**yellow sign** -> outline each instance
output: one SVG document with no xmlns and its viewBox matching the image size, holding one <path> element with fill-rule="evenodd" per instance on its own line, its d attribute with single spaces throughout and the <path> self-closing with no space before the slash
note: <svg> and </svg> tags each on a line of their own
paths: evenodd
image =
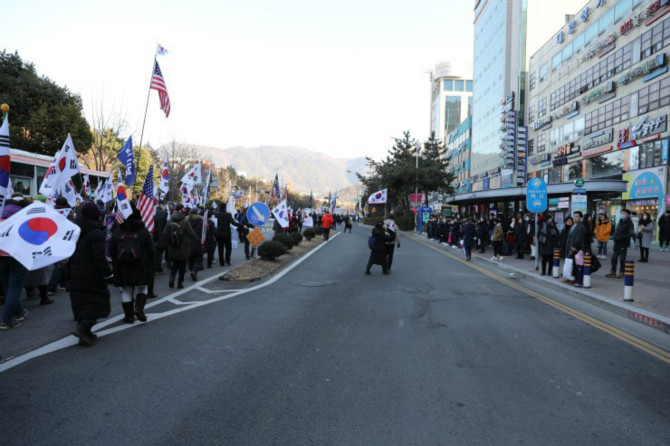
<svg viewBox="0 0 670 446">
<path fill-rule="evenodd" d="M 249 240 L 253 247 L 257 247 L 259 245 L 263 242 L 264 238 L 259 228 L 255 228 L 247 235 L 247 239 Z"/>
</svg>

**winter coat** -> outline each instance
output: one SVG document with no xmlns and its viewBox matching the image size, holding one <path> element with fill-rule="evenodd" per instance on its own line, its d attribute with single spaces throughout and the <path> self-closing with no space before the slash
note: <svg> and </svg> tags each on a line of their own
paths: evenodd
<svg viewBox="0 0 670 446">
<path fill-rule="evenodd" d="M 664 240 L 670 240 L 670 218 L 667 214 L 663 214 L 658 221 L 658 235 L 659 241 Z"/>
<path fill-rule="evenodd" d="M 515 243 L 518 244 L 522 244 L 526 242 L 527 236 L 527 225 L 525 222 L 521 224 L 517 223 L 515 226 L 514 234 L 515 236 Z"/>
<path fill-rule="evenodd" d="M 238 228 L 242 226 L 233 219 L 232 215 L 223 208 L 220 212 L 215 215 L 217 222 L 217 227 L 216 238 L 231 238 L 231 230 L 230 226 L 232 225 Z"/>
<path fill-rule="evenodd" d="M 568 236 L 569 232 L 573 225 L 565 225 L 562 230 L 560 236 L 561 259 L 564 259 L 569 257 L 571 253 L 571 249 L 568 245 Z"/>
<path fill-rule="evenodd" d="M 476 234 L 477 236 L 477 230 L 474 222 L 468 221 L 463 227 L 463 245 L 466 247 L 471 247 L 474 245 Z"/>
<path fill-rule="evenodd" d="M 501 223 L 497 223 L 493 229 L 493 233 L 491 239 L 492 242 L 501 242 L 503 241 L 504 231 Z"/>
<path fill-rule="evenodd" d="M 585 238 L 586 230 L 584 225 L 580 222 L 581 223 L 574 223 L 571 227 L 572 230 L 569 231 L 567 236 L 566 245 L 567 252 L 570 252 L 572 246 L 576 244 L 582 250 L 585 246 Z"/>
<path fill-rule="evenodd" d="M 157 207 L 154 219 L 153 239 L 156 248 L 165 248 L 167 244 L 164 231 L 167 223 L 167 211 L 161 207 Z"/>
<path fill-rule="evenodd" d="M 171 223 L 175 223 L 180 226 L 182 233 L 182 239 L 180 244 L 176 246 L 167 245 L 166 255 L 168 260 L 179 260 L 184 261 L 188 259 L 190 255 L 190 243 L 189 239 L 200 241 L 201 235 L 196 234 L 191 225 L 187 222 L 183 213 L 179 212 L 174 212 L 172 215 L 170 220 L 166 226 L 165 230 L 166 240 L 168 237 Z"/>
<path fill-rule="evenodd" d="M 553 256 L 555 248 L 559 246 L 560 241 L 560 237 L 558 229 L 555 223 L 552 221 L 551 223 L 545 222 L 541 225 L 538 239 L 540 255 L 549 256 Z"/>
<path fill-rule="evenodd" d="M 71 305 L 75 319 L 99 319 L 108 317 L 111 311 L 110 296 L 106 279 L 112 276 L 112 271 L 105 256 L 105 237 L 103 226 L 91 220 L 81 217 L 74 222 L 82 229 L 74 252 L 63 270 L 64 278 L 67 284 L 67 288 L 70 293 Z"/>
<path fill-rule="evenodd" d="M 634 225 L 630 218 L 623 219 L 623 218 L 619 220 L 614 233 L 613 238 L 615 245 L 624 246 L 628 246 L 630 243 L 630 238 L 635 235 L 634 230 Z"/>
<path fill-rule="evenodd" d="M 113 284 L 118 287 L 147 285 L 151 280 L 153 273 L 154 256 L 155 258 L 153 239 L 151 234 L 147 229 L 144 223 L 140 220 L 132 218 L 123 222 L 113 234 L 110 245 L 110 254 L 112 258 L 114 278 Z M 137 244 L 140 250 L 138 260 L 129 262 L 118 257 L 122 256 L 123 241 L 124 237 L 131 236 L 137 235 Z"/>
<path fill-rule="evenodd" d="M 485 243 L 488 239 L 489 232 L 487 223 L 484 221 L 482 221 L 477 224 L 477 238 L 481 241 L 479 242 Z"/>
<path fill-rule="evenodd" d="M 333 223 L 333 219 L 331 215 L 328 213 L 323 215 L 321 219 L 322 227 L 325 229 L 330 229 Z"/>
<path fill-rule="evenodd" d="M 371 250 L 370 255 L 369 263 L 373 264 L 382 265 L 386 265 L 386 248 L 385 244 L 386 240 L 386 233 L 384 229 L 373 227 L 372 230 L 372 236 L 376 238 L 373 250 Z"/>
<path fill-rule="evenodd" d="M 209 218 L 207 221 L 208 226 L 206 240 L 206 249 L 209 251 L 213 251 L 217 247 L 216 236 L 216 225 L 213 219 Z"/>
<path fill-rule="evenodd" d="M 254 227 L 249 221 L 247 217 L 246 213 L 240 213 L 238 219 L 239 224 L 240 222 L 240 228 L 238 229 L 238 233 L 240 242 L 245 242 L 247 236 Z"/>
<path fill-rule="evenodd" d="M 203 255 L 206 249 L 202 246 L 202 233 L 204 221 L 203 216 L 195 214 L 192 214 L 188 216 L 187 215 L 186 219 L 195 233 L 200 236 L 197 241 L 193 239 L 189 239 L 189 243 L 190 256 L 194 256 Z"/>
<path fill-rule="evenodd" d="M 649 248 L 653 238 L 654 228 L 654 223 L 650 220 L 644 225 L 641 219 L 638 225 L 638 228 L 642 236 L 640 240 L 640 246 L 643 248 Z"/>
<path fill-rule="evenodd" d="M 612 225 L 608 218 L 603 220 L 596 223 L 595 231 L 596 240 L 600 242 L 608 242 L 610 238 L 611 231 Z"/>
</svg>

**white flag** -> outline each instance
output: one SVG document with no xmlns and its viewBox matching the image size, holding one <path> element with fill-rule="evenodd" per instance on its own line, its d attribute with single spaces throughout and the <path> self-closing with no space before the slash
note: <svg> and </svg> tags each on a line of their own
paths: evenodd
<svg viewBox="0 0 670 446">
<path fill-rule="evenodd" d="M 33 271 L 69 258 L 74 252 L 80 233 L 80 228 L 50 207 L 43 203 L 33 203 L 15 214 L 0 224 L 0 245 L 5 252 L 14 258 L 29 270 Z"/>
<path fill-rule="evenodd" d="M 368 202 L 370 204 L 383 204 L 387 202 L 387 189 L 383 189 L 370 195 Z"/>
<path fill-rule="evenodd" d="M 117 186 L 117 194 L 116 198 L 117 202 L 117 212 L 121 213 L 125 219 L 129 218 L 133 211 L 127 196 L 125 188 L 123 184 L 119 183 Z"/>
<path fill-rule="evenodd" d="M 160 189 L 163 193 L 168 193 L 169 191 L 169 167 L 168 162 L 166 159 L 162 166 L 161 172 L 161 176 L 159 185 Z"/>
<path fill-rule="evenodd" d="M 286 200 L 284 200 L 276 206 L 272 211 L 272 213 L 277 221 L 278 221 L 282 228 L 287 228 L 289 225 L 288 208 L 287 210 Z"/>
<path fill-rule="evenodd" d="M 191 168 L 184 176 L 181 180 L 182 183 L 192 186 L 197 183 L 200 183 L 202 178 L 201 171 L 201 163 L 199 162 Z"/>
<path fill-rule="evenodd" d="M 77 194 L 74 185 L 70 179 L 69 181 L 62 186 L 58 188 L 58 194 L 66 199 L 70 207 L 75 207 L 77 203 Z"/>
<path fill-rule="evenodd" d="M 97 200 L 101 199 L 104 188 L 104 180 L 99 179 L 95 190 L 93 194 L 94 198 Z"/>
<path fill-rule="evenodd" d="M 71 136 L 69 133 L 61 150 L 56 155 L 45 175 L 44 179 L 38 193 L 46 196 L 50 195 L 61 186 L 65 184 L 71 177 L 79 172 L 79 164 Z"/>
</svg>

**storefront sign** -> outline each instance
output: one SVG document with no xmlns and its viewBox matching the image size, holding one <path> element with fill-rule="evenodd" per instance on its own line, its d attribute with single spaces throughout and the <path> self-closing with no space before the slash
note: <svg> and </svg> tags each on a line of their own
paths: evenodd
<svg viewBox="0 0 670 446">
<path fill-rule="evenodd" d="M 650 58 L 640 64 L 618 79 L 618 85 L 625 85 L 634 80 L 650 73 L 657 68 L 664 66 L 666 62 L 665 57 L 665 53 L 661 53 Z"/>
<path fill-rule="evenodd" d="M 575 146 L 574 143 L 571 142 L 564 145 L 558 147 L 557 150 L 556 156 L 558 157 L 562 157 L 566 156 L 566 157 L 574 153 L 579 152 L 579 146 Z"/>
<path fill-rule="evenodd" d="M 630 129 L 630 140 L 636 140 L 649 136 L 655 133 L 664 133 L 667 129 L 667 115 L 663 115 L 651 120 L 647 121 L 646 116 L 642 116 L 635 125 Z"/>
<path fill-rule="evenodd" d="M 596 132 L 591 134 L 587 136 L 583 139 L 583 148 L 587 149 L 608 144 L 613 141 L 613 129 L 608 129 L 610 130 Z"/>
<path fill-rule="evenodd" d="M 582 101 L 585 105 L 597 100 L 609 93 L 614 92 L 615 88 L 615 83 L 610 81 L 603 86 L 594 89 L 582 97 Z"/>
<path fill-rule="evenodd" d="M 665 187 L 667 176 L 667 171 L 666 167 L 657 167 L 624 173 L 623 180 L 628 182 L 627 191 L 622 194 L 622 200 L 655 199 L 660 205 L 665 195 Z"/>
<path fill-rule="evenodd" d="M 590 50 L 585 52 L 582 57 L 582 61 L 585 61 L 597 55 L 601 57 L 609 52 L 616 47 L 616 40 L 618 35 L 614 33 L 608 36 L 602 40 L 598 42 L 596 42 Z M 601 54 L 601 50 L 606 50 Z"/>
<path fill-rule="evenodd" d="M 578 211 L 582 212 L 585 216 L 587 213 L 587 194 L 573 194 L 571 197 L 571 215 Z"/>
<path fill-rule="evenodd" d="M 552 121 L 552 117 L 548 115 L 544 117 L 539 119 L 533 123 L 533 128 L 534 130 L 538 130 L 543 127 L 551 123 Z"/>
<path fill-rule="evenodd" d="M 583 157 L 589 157 L 611 151 L 613 148 L 613 146 L 602 146 L 604 147 L 600 147 L 583 151 Z"/>
<path fill-rule="evenodd" d="M 667 6 L 670 0 L 655 0 L 648 5 L 646 9 L 632 16 L 623 22 L 619 29 L 620 35 L 624 35 L 644 23 L 647 26 L 654 22 L 668 12 Z"/>
<path fill-rule="evenodd" d="M 531 157 L 530 156 L 529 163 L 533 165 L 542 163 L 550 160 L 550 154 L 545 153 L 545 154 L 538 155 Z"/>
<path fill-rule="evenodd" d="M 656 0 L 648 6 L 646 11 L 649 18 L 645 21 L 645 25 L 647 26 L 653 23 L 670 11 L 670 0 Z"/>
<path fill-rule="evenodd" d="M 565 107 L 561 110 L 555 115 L 554 114 L 554 119 L 559 119 L 565 116 L 567 116 L 569 120 L 570 118 L 576 116 L 579 112 L 578 113 L 579 107 L 579 102 L 577 101 L 573 101 L 570 105 Z M 574 112 L 578 112 L 573 116 L 569 116 L 567 115 L 570 115 L 574 113 Z"/>
</svg>

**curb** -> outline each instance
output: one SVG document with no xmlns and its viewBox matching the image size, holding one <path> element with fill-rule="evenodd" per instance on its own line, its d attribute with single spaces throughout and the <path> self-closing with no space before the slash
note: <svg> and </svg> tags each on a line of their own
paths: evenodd
<svg viewBox="0 0 670 446">
<path fill-rule="evenodd" d="M 549 278 L 533 274 L 513 266 L 502 263 L 496 262 L 473 253 L 473 259 L 493 265 L 506 272 L 510 273 L 514 273 L 517 278 L 549 287 L 555 291 L 559 291 L 576 298 L 583 302 L 593 305 L 610 312 L 653 328 L 670 335 L 670 318 L 621 302 L 609 299 L 583 288 L 576 288 L 557 281 L 559 279 Z M 421 241 L 425 239 L 412 233 L 411 237 Z M 455 250 L 460 253 L 463 250 Z"/>
</svg>

